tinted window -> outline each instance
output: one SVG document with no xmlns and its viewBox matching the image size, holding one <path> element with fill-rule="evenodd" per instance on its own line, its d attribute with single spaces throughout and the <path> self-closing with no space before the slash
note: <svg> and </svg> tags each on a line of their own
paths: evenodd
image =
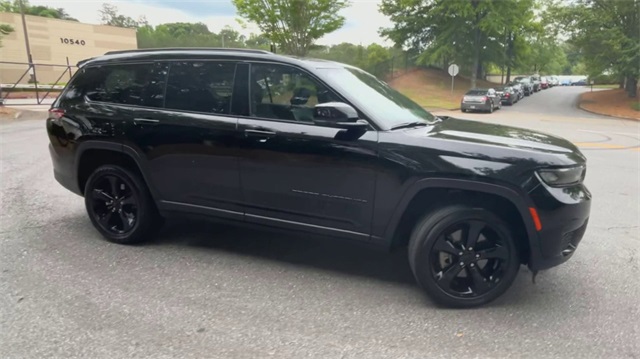
<svg viewBox="0 0 640 359">
<path fill-rule="evenodd" d="M 167 85 L 165 107 L 171 109 L 210 113 L 225 114 L 230 113 L 232 91 L 235 73 L 235 63 L 231 62 L 191 62 L 179 62 L 171 63 Z"/>
<path fill-rule="evenodd" d="M 82 89 L 88 100 L 112 103 L 152 107 L 162 107 L 165 80 L 166 76 L 166 68 L 158 64 L 125 64 L 123 65 L 111 65 L 85 68 L 79 77 L 77 86 Z"/>
<path fill-rule="evenodd" d="M 316 104 L 330 102 L 339 100 L 334 93 L 306 73 L 296 68 L 284 65 L 266 64 L 252 64 L 251 69 L 250 83 L 251 99 L 251 115 L 257 117 L 278 119 L 292 121 L 313 123 L 313 109 Z"/>
<path fill-rule="evenodd" d="M 468 95 L 476 95 L 474 96 L 481 95 L 486 95 L 487 93 L 487 91 L 483 90 L 471 90 L 466 93 Z"/>
<path fill-rule="evenodd" d="M 381 121 L 390 127 L 396 126 L 404 123 L 417 121 L 424 122 L 429 122 L 434 121 L 435 117 L 415 102 L 372 75 L 359 69 L 351 67 L 343 68 L 327 68 L 319 69 L 319 71 L 332 86 L 349 96 L 364 109 L 373 114 Z"/>
</svg>

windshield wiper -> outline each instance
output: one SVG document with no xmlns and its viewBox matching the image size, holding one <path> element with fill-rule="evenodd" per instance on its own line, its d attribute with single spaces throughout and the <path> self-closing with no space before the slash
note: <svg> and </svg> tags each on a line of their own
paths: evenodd
<svg viewBox="0 0 640 359">
<path fill-rule="evenodd" d="M 403 128 L 418 127 L 427 126 L 428 124 L 424 122 L 418 121 L 414 121 L 416 122 L 410 122 L 404 123 L 391 127 L 390 130 L 394 130 Z"/>
</svg>

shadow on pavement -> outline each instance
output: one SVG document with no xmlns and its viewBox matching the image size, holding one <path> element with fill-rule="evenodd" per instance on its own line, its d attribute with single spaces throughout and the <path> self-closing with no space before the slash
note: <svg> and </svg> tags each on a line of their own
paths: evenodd
<svg viewBox="0 0 640 359">
<path fill-rule="evenodd" d="M 184 219 L 173 219 L 165 224 L 155 243 L 159 245 L 173 243 L 198 248 L 202 248 L 228 252 L 239 255 L 250 256 L 304 266 L 398 283 L 416 285 L 409 266 L 406 252 L 403 248 L 391 253 L 383 250 L 376 250 L 361 244 L 346 240 L 335 239 L 315 238 L 302 234 L 282 234 L 266 230 L 228 226 L 210 222 Z"/>
</svg>

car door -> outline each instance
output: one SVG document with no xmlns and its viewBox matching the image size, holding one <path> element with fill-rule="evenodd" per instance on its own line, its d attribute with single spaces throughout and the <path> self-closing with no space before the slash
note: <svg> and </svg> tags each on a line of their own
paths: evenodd
<svg viewBox="0 0 640 359">
<path fill-rule="evenodd" d="M 161 209 L 195 212 L 234 219 L 243 219 L 236 141 L 237 137 L 237 117 L 232 115 L 231 96 L 233 92 L 236 62 L 219 60 L 185 60 L 156 63 L 159 70 L 168 72 L 161 108 L 140 107 L 135 109 L 135 114 L 127 132 L 128 138 L 124 148 L 130 148 L 141 158 L 148 176 L 147 180 L 159 199 Z"/>
<path fill-rule="evenodd" d="M 239 119 L 239 130 L 242 135 L 240 155 L 240 169 L 246 221 L 275 226 L 281 226 L 317 233 L 368 240 L 371 226 L 376 176 L 378 133 L 372 128 L 357 138 L 346 137 L 344 129 L 315 125 L 313 115 L 314 104 L 341 100 L 339 96 L 308 72 L 289 65 L 266 63 L 252 63 L 249 76 L 250 102 L 251 115 Z"/>
</svg>

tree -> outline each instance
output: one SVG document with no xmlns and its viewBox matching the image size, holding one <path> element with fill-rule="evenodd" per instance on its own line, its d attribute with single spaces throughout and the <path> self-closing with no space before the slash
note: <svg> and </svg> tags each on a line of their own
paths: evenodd
<svg viewBox="0 0 640 359">
<path fill-rule="evenodd" d="M 265 36 L 275 43 L 286 53 L 301 56 L 305 56 L 315 41 L 343 26 L 345 18 L 338 13 L 348 5 L 348 0 L 233 0 L 239 15 L 245 19 L 256 24 Z"/>
<path fill-rule="evenodd" d="M 486 63 L 495 63 L 501 66 L 514 66 L 519 58 L 518 51 L 527 45 L 522 40 L 522 35 L 530 30 L 533 14 L 533 0 L 450 0 L 446 1 L 426 0 L 383 0 L 380 7 L 381 12 L 390 17 L 394 25 L 390 28 L 381 29 L 380 33 L 395 42 L 397 46 L 408 47 L 422 53 L 418 61 L 424 64 L 437 63 L 444 67 L 454 61 L 471 70 L 471 85 L 475 86 L 477 78 L 481 76 Z"/>
<path fill-rule="evenodd" d="M 7 24 L 0 24 L 0 46 L 1 48 L 1 43 L 2 37 L 7 35 L 14 31 L 13 27 Z"/>
<path fill-rule="evenodd" d="M 101 23 L 107 25 L 128 28 L 135 28 L 140 27 L 141 23 L 128 16 L 123 15 L 119 14 L 116 6 L 108 3 L 103 3 L 102 8 L 99 12 L 100 13 Z M 146 18 L 144 21 L 146 22 Z"/>
<path fill-rule="evenodd" d="M 570 37 L 569 42 L 579 50 L 583 56 L 583 61 L 589 76 L 593 77 L 606 73 L 611 73 L 624 79 L 625 88 L 629 97 L 637 97 L 637 89 L 640 72 L 640 0 L 577 0 L 568 4 L 559 4 L 555 9 L 557 16 L 565 26 L 564 30 Z"/>
<path fill-rule="evenodd" d="M 62 8 L 54 8 L 46 6 L 33 6 L 29 4 L 27 0 L 22 1 L 25 15 L 29 15 L 52 18 L 74 21 L 78 21 L 77 19 L 73 18 Z M 20 0 L 14 0 L 13 2 L 6 0 L 2 0 L 4 1 L 0 1 L 0 11 L 3 12 L 20 13 Z"/>
</svg>

